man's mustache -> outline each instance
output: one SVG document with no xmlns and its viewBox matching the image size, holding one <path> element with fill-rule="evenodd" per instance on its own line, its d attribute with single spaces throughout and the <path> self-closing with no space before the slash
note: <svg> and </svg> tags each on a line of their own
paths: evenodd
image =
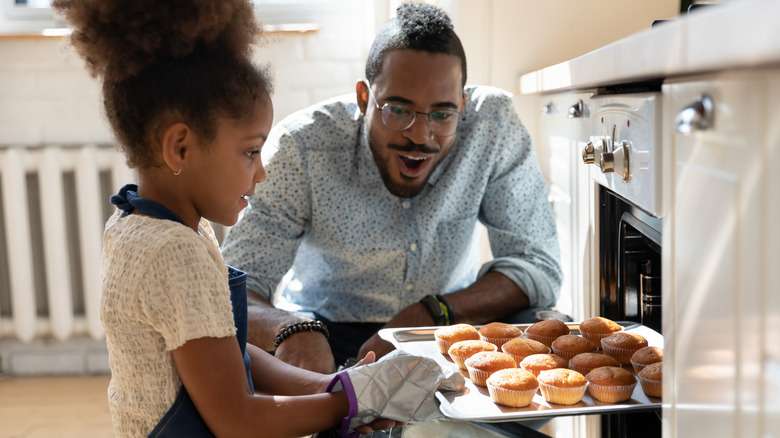
<svg viewBox="0 0 780 438">
<path fill-rule="evenodd" d="M 426 144 L 420 145 L 410 142 L 403 145 L 393 144 L 388 144 L 388 148 L 400 152 L 406 152 L 404 153 L 416 152 L 426 154 L 435 154 L 441 151 L 438 145 L 434 145 Z"/>
</svg>

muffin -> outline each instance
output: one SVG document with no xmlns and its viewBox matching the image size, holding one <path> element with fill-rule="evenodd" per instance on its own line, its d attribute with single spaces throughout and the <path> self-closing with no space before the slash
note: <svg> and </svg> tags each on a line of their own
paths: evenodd
<svg viewBox="0 0 780 438">
<path fill-rule="evenodd" d="M 562 368 L 558 368 L 540 372 L 538 378 L 540 390 L 545 400 L 551 403 L 566 405 L 570 405 L 578 403 L 582 398 L 588 386 L 588 381 L 583 375 L 573 370 Z"/>
<path fill-rule="evenodd" d="M 623 327 L 619 324 L 610 319 L 598 316 L 585 319 L 579 324 L 579 330 L 582 336 L 590 340 L 600 348 L 601 345 L 600 340 L 603 338 L 608 336 L 613 333 L 618 332 L 623 330 Z"/>
<path fill-rule="evenodd" d="M 559 368 L 568 368 L 568 361 L 560 356 L 553 354 L 535 354 L 526 357 L 520 362 L 519 367 L 527 370 L 538 376 L 543 371 Z"/>
<path fill-rule="evenodd" d="M 448 350 L 448 354 L 460 369 L 466 370 L 465 361 L 467 359 L 477 352 L 486 351 L 497 351 L 497 347 L 492 343 L 480 340 L 466 340 L 464 341 L 460 341 L 452 344 Z"/>
<path fill-rule="evenodd" d="M 546 354 L 551 352 L 550 348 L 540 342 L 531 339 L 523 338 L 516 338 L 506 342 L 501 346 L 501 350 L 514 358 L 518 364 L 526 357 L 535 354 Z"/>
<path fill-rule="evenodd" d="M 631 372 L 620 367 L 605 366 L 596 368 L 589 372 L 586 377 L 589 383 L 588 390 L 593 398 L 599 401 L 610 403 L 614 403 L 629 400 L 638 381 Z"/>
<path fill-rule="evenodd" d="M 513 325 L 499 322 L 493 322 L 483 326 L 478 330 L 481 340 L 492 343 L 499 348 L 507 341 L 522 336 L 522 329 Z"/>
<path fill-rule="evenodd" d="M 637 375 L 643 391 L 647 396 L 654 397 L 662 397 L 662 376 L 663 362 L 655 362 L 644 367 Z"/>
<path fill-rule="evenodd" d="M 660 362 L 663 360 L 663 348 L 649 346 L 638 349 L 631 357 L 630 361 L 634 371 L 638 374 L 644 367 L 653 363 Z"/>
<path fill-rule="evenodd" d="M 602 348 L 604 353 L 616 358 L 621 364 L 630 365 L 630 358 L 636 351 L 644 347 L 648 346 L 647 340 L 642 336 L 636 333 L 626 332 L 617 332 L 601 339 Z"/>
<path fill-rule="evenodd" d="M 539 386 L 538 380 L 534 374 L 525 370 L 518 368 L 505 368 L 497 371 L 490 376 L 486 382 L 489 394 L 494 403 L 516 408 L 529 406 Z"/>
<path fill-rule="evenodd" d="M 465 340 L 479 340 L 479 334 L 476 328 L 468 324 L 456 324 L 454 325 L 442 327 L 434 331 L 434 337 L 441 353 L 446 355 L 451 345 L 457 342 Z"/>
<path fill-rule="evenodd" d="M 570 330 L 564 322 L 554 319 L 537 322 L 528 327 L 525 332 L 526 337 L 541 342 L 547 346 L 550 347 L 554 339 L 562 335 L 569 334 Z"/>
<path fill-rule="evenodd" d="M 570 359 L 568 366 L 571 369 L 579 372 L 584 375 L 587 375 L 593 369 L 604 366 L 609 366 L 620 367 L 621 365 L 614 357 L 600 353 L 589 352 L 579 354 Z"/>
<path fill-rule="evenodd" d="M 552 342 L 552 352 L 570 361 L 575 356 L 580 353 L 593 352 L 597 351 L 598 347 L 592 342 L 584 337 L 570 334 L 560 336 Z"/>
<path fill-rule="evenodd" d="M 514 359 L 507 354 L 496 351 L 482 351 L 474 354 L 464 361 L 470 378 L 475 385 L 486 386 L 486 380 L 495 372 L 501 369 L 510 368 L 515 368 L 517 365 Z"/>
</svg>

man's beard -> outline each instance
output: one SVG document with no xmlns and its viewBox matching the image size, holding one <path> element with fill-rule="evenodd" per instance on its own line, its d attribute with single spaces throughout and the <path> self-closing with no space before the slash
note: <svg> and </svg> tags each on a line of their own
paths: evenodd
<svg viewBox="0 0 780 438">
<path fill-rule="evenodd" d="M 382 158 L 381 154 L 377 154 L 374 150 L 378 142 L 374 140 L 369 132 L 368 142 L 376 165 L 385 186 L 391 194 L 401 198 L 411 198 L 419 194 L 425 187 L 429 178 L 432 174 L 433 168 L 428 174 L 423 181 L 418 181 L 415 185 L 400 184 L 391 178 L 389 170 L 389 166 L 386 159 Z M 437 153 L 441 150 L 435 150 L 425 145 L 417 145 L 413 143 L 408 143 L 404 146 L 392 144 L 388 144 L 387 148 L 393 150 L 405 152 L 416 151 L 424 153 Z"/>
</svg>

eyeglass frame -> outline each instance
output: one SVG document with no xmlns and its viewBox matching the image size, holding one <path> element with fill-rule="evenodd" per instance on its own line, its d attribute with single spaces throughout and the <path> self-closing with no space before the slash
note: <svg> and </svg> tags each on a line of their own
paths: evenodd
<svg viewBox="0 0 780 438">
<path fill-rule="evenodd" d="M 426 116 L 428 127 L 434 135 L 442 137 L 450 137 L 456 135 L 459 126 L 458 115 L 460 119 L 465 120 L 465 115 L 463 115 L 463 108 L 457 111 L 452 109 L 439 109 L 429 112 L 424 112 L 418 111 L 408 104 L 401 102 L 395 103 L 395 105 L 400 105 L 410 107 L 411 111 L 411 122 L 404 128 L 400 129 L 392 128 L 385 123 L 384 109 L 394 104 L 387 103 L 387 102 L 380 106 L 377 99 L 373 93 L 370 83 L 366 82 L 369 93 L 374 101 L 376 107 L 379 111 L 383 126 L 394 131 L 401 132 L 408 130 L 413 126 L 417 119 L 417 115 L 420 114 Z M 444 135 L 436 133 L 431 125 L 431 115 L 438 111 L 442 111 L 457 114 L 455 121 L 455 129 L 453 133 Z"/>
</svg>

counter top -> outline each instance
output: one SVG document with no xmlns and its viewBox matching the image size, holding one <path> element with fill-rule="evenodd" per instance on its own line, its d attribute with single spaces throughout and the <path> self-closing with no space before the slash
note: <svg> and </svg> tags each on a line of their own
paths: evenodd
<svg viewBox="0 0 780 438">
<path fill-rule="evenodd" d="M 646 81 L 727 69 L 750 68 L 774 65 L 780 65 L 780 28 L 777 24 L 777 19 L 780 15 L 780 0 L 731 0 L 731 2 L 701 9 L 675 20 L 665 22 L 574 59 L 520 76 L 519 88 L 520 94 L 528 94 L 598 87 L 626 83 Z"/>
</svg>

